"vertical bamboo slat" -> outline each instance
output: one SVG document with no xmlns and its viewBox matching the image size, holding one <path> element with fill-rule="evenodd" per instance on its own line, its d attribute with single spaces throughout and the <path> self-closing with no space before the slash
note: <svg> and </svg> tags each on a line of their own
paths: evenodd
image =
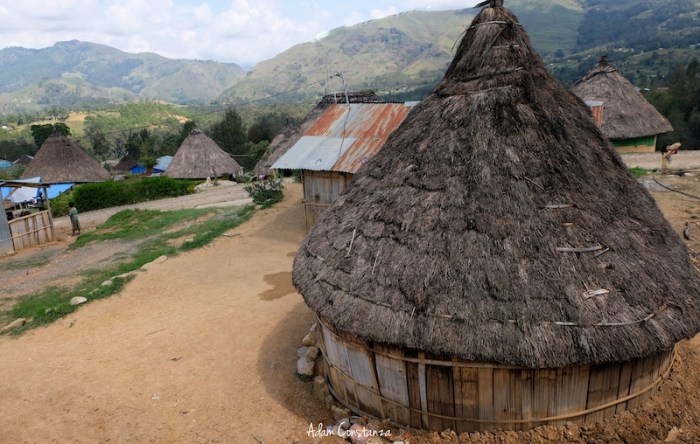
<svg viewBox="0 0 700 444">
<path fill-rule="evenodd" d="M 479 417 L 478 394 L 478 370 L 474 368 L 459 368 L 457 367 L 453 369 L 453 373 L 455 396 L 455 416 L 463 418 L 477 419 Z M 457 421 L 455 430 L 459 433 L 476 431 L 477 428 L 474 423 L 470 423 L 466 421 Z"/>
<path fill-rule="evenodd" d="M 358 413 L 390 418 L 396 423 L 438 431 L 449 428 L 460 432 L 487 431 L 496 429 L 513 430 L 527 429 L 544 424 L 556 425 L 571 421 L 581 425 L 610 418 L 620 411 L 637 407 L 654 392 L 654 384 L 658 384 L 672 363 L 673 350 L 627 363 L 531 370 L 512 367 L 444 360 L 419 352 L 357 342 L 337 336 L 324 327 L 321 344 L 330 363 L 326 368 L 328 379 L 336 395 L 346 404 L 357 409 Z M 630 395 L 629 401 L 615 402 Z"/>
</svg>

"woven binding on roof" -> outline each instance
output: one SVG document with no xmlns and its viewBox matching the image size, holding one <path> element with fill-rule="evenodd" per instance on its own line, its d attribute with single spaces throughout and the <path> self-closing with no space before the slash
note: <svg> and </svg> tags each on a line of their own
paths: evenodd
<svg viewBox="0 0 700 444">
<path fill-rule="evenodd" d="M 549 75 L 515 16 L 505 8 L 485 8 L 469 28 L 448 71 L 434 93 L 413 110 L 376 157 L 362 167 L 350 185 L 308 235 L 295 259 L 292 280 L 310 308 L 334 328 L 365 340 L 474 361 L 537 368 L 626 361 L 670 349 L 680 339 L 692 337 L 700 328 L 700 280 L 682 241 L 665 220 L 649 194 L 628 173 L 618 155 L 594 125 L 587 107 Z"/>
<path fill-rule="evenodd" d="M 181 179 L 203 179 L 209 177 L 219 177 L 231 174 L 236 175 L 242 171 L 241 167 L 229 154 L 224 151 L 210 138 L 200 130 L 194 129 L 181 145 L 164 174 L 169 177 Z"/>
<path fill-rule="evenodd" d="M 670 122 L 653 107 L 644 97 L 604 56 L 598 64 L 582 79 L 575 84 L 572 91 L 584 101 L 602 101 L 604 106 L 603 121 L 601 130 L 608 139 L 631 139 L 672 132 L 673 128 Z"/>
<path fill-rule="evenodd" d="M 43 183 L 72 183 L 99 182 L 108 180 L 112 177 L 101 165 L 65 136 L 54 134 L 46 140 L 23 173 L 22 178 L 41 177 Z"/>
</svg>

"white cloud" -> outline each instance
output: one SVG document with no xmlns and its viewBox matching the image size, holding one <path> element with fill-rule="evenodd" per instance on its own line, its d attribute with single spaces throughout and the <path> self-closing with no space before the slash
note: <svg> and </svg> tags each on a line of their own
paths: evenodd
<svg viewBox="0 0 700 444">
<path fill-rule="evenodd" d="M 410 0 L 400 3 L 393 0 L 298 0 L 294 1 L 282 0 L 53 0 L 49 8 L 44 0 L 0 0 L 0 47 L 19 46 L 34 48 L 50 46 L 56 42 L 75 39 L 109 45 L 128 52 L 153 52 L 172 58 L 208 59 L 246 64 L 272 57 L 295 44 L 310 41 L 336 27 L 384 17 L 411 9 L 453 9 L 465 7 L 464 1 L 441 0 L 437 1 Z"/>
</svg>

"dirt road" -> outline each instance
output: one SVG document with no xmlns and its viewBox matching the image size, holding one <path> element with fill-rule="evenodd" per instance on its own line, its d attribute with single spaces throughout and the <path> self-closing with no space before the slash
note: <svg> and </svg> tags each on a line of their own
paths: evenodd
<svg viewBox="0 0 700 444">
<path fill-rule="evenodd" d="M 18 337 L 0 337 L 0 443 L 128 442 L 187 443 L 205 442 L 254 443 L 256 438 L 265 443 L 290 442 L 297 437 L 304 438 L 310 422 L 326 420 L 327 412 L 310 397 L 309 385 L 298 380 L 294 374 L 297 347 L 312 322 L 312 315 L 292 286 L 290 273 L 293 256 L 304 234 L 300 187 L 294 184 L 287 189 L 287 199 L 271 209 L 256 214 L 252 220 L 206 248 L 173 258 L 139 275 L 116 297 L 91 303 L 61 321 Z"/>
</svg>

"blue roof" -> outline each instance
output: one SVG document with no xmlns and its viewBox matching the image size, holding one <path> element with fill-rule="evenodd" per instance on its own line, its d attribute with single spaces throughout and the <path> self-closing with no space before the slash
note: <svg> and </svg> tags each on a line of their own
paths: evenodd
<svg viewBox="0 0 700 444">
<path fill-rule="evenodd" d="M 12 167 L 12 162 L 5 160 L 0 160 L 0 168 L 8 168 Z"/>
</svg>

